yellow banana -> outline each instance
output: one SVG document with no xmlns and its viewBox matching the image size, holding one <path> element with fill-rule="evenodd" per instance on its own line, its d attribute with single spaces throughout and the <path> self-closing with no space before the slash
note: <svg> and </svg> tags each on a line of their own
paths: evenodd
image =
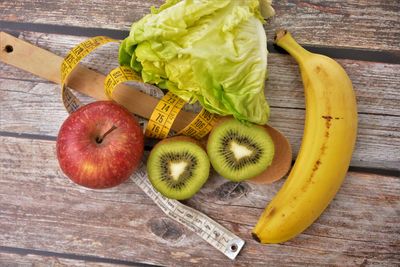
<svg viewBox="0 0 400 267">
<path fill-rule="evenodd" d="M 277 33 L 276 43 L 292 55 L 299 65 L 303 82 L 305 94 L 306 111 L 304 133 L 300 150 L 295 163 L 285 183 L 263 212 L 252 234 L 255 239 L 262 243 L 281 243 L 293 238 L 302 232 L 318 218 L 334 197 L 339 189 L 346 175 L 351 159 L 355 143 L 357 131 L 357 110 L 356 101 L 351 82 L 345 71 L 337 62 L 330 58 L 322 55 L 312 53 L 306 50 L 297 43 L 288 32 L 282 30 Z"/>
</svg>

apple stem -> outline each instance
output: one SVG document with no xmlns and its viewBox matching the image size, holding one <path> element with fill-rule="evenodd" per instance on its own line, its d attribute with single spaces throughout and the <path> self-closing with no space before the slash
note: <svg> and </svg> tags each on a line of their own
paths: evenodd
<svg viewBox="0 0 400 267">
<path fill-rule="evenodd" d="M 100 137 L 98 137 L 96 138 L 96 142 L 100 144 L 106 136 L 116 129 L 117 129 L 117 128 L 114 124 L 111 128 Z"/>
</svg>

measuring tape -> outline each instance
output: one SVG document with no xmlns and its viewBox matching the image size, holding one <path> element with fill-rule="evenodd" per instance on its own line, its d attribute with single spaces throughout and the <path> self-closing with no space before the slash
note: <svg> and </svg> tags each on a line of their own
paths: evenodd
<svg viewBox="0 0 400 267">
<path fill-rule="evenodd" d="M 64 59 L 61 66 L 61 77 L 62 97 L 64 105 L 70 114 L 74 108 L 80 104 L 79 100 L 72 97 L 73 95 L 66 85 L 69 76 L 82 59 L 83 59 L 99 46 L 112 42 L 120 42 L 111 38 L 103 36 L 96 36 L 85 41 L 72 48 Z M 146 136 L 154 138 L 162 139 L 167 137 L 171 129 L 173 122 L 186 102 L 170 92 L 168 92 L 160 101 L 154 110 L 148 122 L 145 132 Z M 202 111 L 196 116 L 192 122 L 178 133 L 178 135 L 185 135 L 200 139 L 208 134 L 217 121 L 217 117 L 213 114 L 202 108 Z M 139 83 L 143 83 L 141 77 L 131 69 L 125 66 L 121 66 L 111 71 L 105 78 L 104 87 L 106 95 L 111 99 L 113 92 L 119 84 L 130 81 L 134 81 Z M 165 105 L 169 106 L 173 104 L 169 111 L 165 111 Z"/>
<path fill-rule="evenodd" d="M 132 180 L 157 204 L 165 214 L 174 220 L 179 222 L 194 232 L 211 245 L 231 259 L 235 259 L 244 245 L 246 243 L 242 239 L 235 235 L 219 224 L 202 213 L 181 203 L 181 202 L 167 198 L 162 195 L 153 188 L 148 179 L 146 170 L 146 166 L 142 164 L 131 177 Z"/>
<path fill-rule="evenodd" d="M 180 98 L 170 92 L 169 92 L 159 101 L 150 117 L 145 133 L 146 136 L 155 138 L 160 139 L 166 138 L 168 135 L 173 123 L 182 107 L 184 106 L 185 102 Z"/>
<path fill-rule="evenodd" d="M 244 245 L 244 241 L 213 220 L 202 213 L 179 202 L 165 197 L 156 191 L 148 180 L 145 163 L 142 163 L 139 169 L 130 177 L 161 209 L 165 214 L 174 220 L 184 225 L 225 255 L 231 259 L 235 259 Z M 89 54 L 99 46 L 111 42 L 117 42 L 116 40 L 103 36 L 99 36 L 87 40 L 73 48 L 63 60 L 61 68 L 61 77 L 62 99 L 66 110 L 70 113 L 74 112 L 83 105 L 71 91 L 67 87 L 68 77 L 81 60 Z M 184 105 L 184 101 L 172 93 L 168 92 L 159 102 L 150 117 L 146 130 L 147 135 L 152 137 L 161 138 L 167 137 L 173 122 Z M 208 133 L 216 122 L 216 117 L 212 114 L 203 108 L 188 126 L 181 130 L 178 134 L 183 134 L 197 138 L 202 138 Z M 105 80 L 105 91 L 106 95 L 112 98 L 112 94 L 118 84 L 128 81 L 142 82 L 141 77 L 129 68 L 122 66 L 111 71 L 107 76 Z"/>
<path fill-rule="evenodd" d="M 69 76 L 82 59 L 83 59 L 99 46 L 112 42 L 116 42 L 116 40 L 103 36 L 98 36 L 89 39 L 72 48 L 64 59 L 61 65 L 61 83 L 62 97 L 63 103 L 67 111 L 71 113 L 78 109 L 82 105 L 81 103 L 66 86 L 67 81 Z"/>
</svg>

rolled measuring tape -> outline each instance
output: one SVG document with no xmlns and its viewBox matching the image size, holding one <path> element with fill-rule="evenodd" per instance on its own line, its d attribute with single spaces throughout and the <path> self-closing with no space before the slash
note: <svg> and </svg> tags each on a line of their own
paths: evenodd
<svg viewBox="0 0 400 267">
<path fill-rule="evenodd" d="M 145 164 L 143 162 L 139 169 L 130 177 L 161 209 L 165 214 L 175 221 L 179 222 L 198 235 L 215 248 L 231 259 L 235 259 L 246 242 L 216 222 L 202 213 L 179 202 L 165 197 L 155 190 L 149 181 L 147 176 Z M 80 61 L 98 47 L 107 43 L 119 41 L 103 36 L 97 36 L 89 39 L 79 44 L 71 50 L 64 59 L 61 66 L 61 81 L 62 97 L 63 103 L 67 111 L 71 113 L 75 111 L 83 105 L 73 93 L 67 88 L 68 78 Z M 146 131 L 147 135 L 158 138 L 163 138 L 167 137 L 173 122 L 184 105 L 184 101 L 172 93 L 168 92 L 159 102 L 151 115 Z M 203 108 L 188 126 L 181 130 L 178 134 L 183 134 L 197 138 L 202 138 L 210 131 L 216 121 L 216 117 Z M 141 77 L 128 67 L 118 67 L 110 72 L 105 79 L 105 92 L 112 100 L 112 94 L 118 84 L 128 81 L 133 81 L 142 82 Z"/>
<path fill-rule="evenodd" d="M 112 42 L 120 42 L 117 40 L 103 36 L 98 36 L 89 39 L 79 44 L 69 52 L 63 61 L 61 68 L 61 77 L 62 97 L 64 105 L 69 113 L 73 112 L 76 108 L 81 106 L 80 102 L 66 86 L 67 81 L 70 74 L 79 63 L 82 60 L 94 50 L 100 46 Z M 162 139 L 167 137 L 171 129 L 172 125 L 178 114 L 186 102 L 169 91 L 158 103 L 150 117 L 145 131 L 145 135 L 153 138 Z M 217 117 L 203 108 L 198 115 L 194 118 L 190 124 L 176 134 L 189 136 L 200 139 L 209 133 L 214 125 L 217 121 Z M 110 72 L 105 78 L 104 87 L 106 95 L 113 100 L 112 94 L 119 84 L 130 81 L 143 83 L 141 77 L 129 67 L 124 66 L 120 66 Z"/>
<path fill-rule="evenodd" d="M 152 138 L 163 139 L 168 137 L 174 121 L 185 104 L 187 103 L 177 96 L 170 92 L 168 92 L 157 104 L 150 117 L 145 131 L 145 135 Z M 193 137 L 197 139 L 201 139 L 209 133 L 217 121 L 217 117 L 203 108 L 192 121 L 190 124 L 177 133 L 177 135 L 184 135 Z M 140 76 L 130 68 L 125 66 L 120 66 L 109 73 L 105 80 L 105 91 L 107 96 L 112 100 L 112 94 L 119 84 L 129 81 L 143 82 Z"/>
</svg>

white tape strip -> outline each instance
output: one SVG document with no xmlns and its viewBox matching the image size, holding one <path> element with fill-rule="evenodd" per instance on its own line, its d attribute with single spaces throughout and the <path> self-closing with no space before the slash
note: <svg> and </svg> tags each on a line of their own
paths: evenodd
<svg viewBox="0 0 400 267">
<path fill-rule="evenodd" d="M 130 177 L 155 203 L 161 208 L 163 212 L 174 220 L 179 222 L 184 225 L 232 260 L 234 260 L 246 242 L 213 220 L 202 213 L 179 202 L 165 197 L 155 190 L 149 181 L 147 175 L 146 167 L 143 163 L 138 170 Z"/>
</svg>

